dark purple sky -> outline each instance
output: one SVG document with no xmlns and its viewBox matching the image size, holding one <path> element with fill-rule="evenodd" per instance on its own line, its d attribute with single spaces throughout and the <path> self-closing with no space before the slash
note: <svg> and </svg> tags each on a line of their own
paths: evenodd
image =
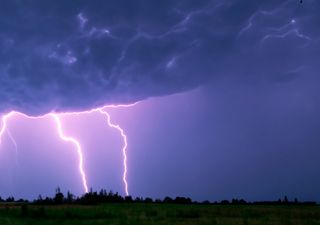
<svg viewBox="0 0 320 225">
<path fill-rule="evenodd" d="M 319 79 L 320 39 L 320 2 L 316 0 L 274 0 L 259 1 L 255 0 L 153 1 L 148 0 L 88 1 L 17 1 L 4 2 L 0 9 L 0 110 L 4 115 L 13 110 L 32 116 L 38 116 L 53 112 L 78 112 L 110 104 L 125 104 L 140 101 L 137 105 L 128 108 L 108 109 L 113 122 L 124 129 L 128 139 L 128 179 L 130 195 L 139 196 L 150 196 L 155 198 L 167 196 L 189 196 L 196 200 L 216 200 L 238 198 L 253 200 L 277 199 L 286 195 L 291 198 L 320 201 L 318 174 L 319 169 L 320 127 Z M 0 196 L 35 198 L 39 194 L 51 196 L 57 186 L 78 194 L 83 193 L 75 146 L 60 139 L 53 118 L 30 119 L 17 115 L 7 120 L 8 129 L 2 136 L 0 154 Z M 123 143 L 118 131 L 109 127 L 104 116 L 96 112 L 77 116 L 60 115 L 64 132 L 80 142 L 83 150 L 85 170 L 89 186 L 95 189 L 106 188 L 125 194 L 122 179 L 123 170 L 121 148 Z M 11 138 L 8 131 L 17 143 L 17 150 Z"/>
</svg>

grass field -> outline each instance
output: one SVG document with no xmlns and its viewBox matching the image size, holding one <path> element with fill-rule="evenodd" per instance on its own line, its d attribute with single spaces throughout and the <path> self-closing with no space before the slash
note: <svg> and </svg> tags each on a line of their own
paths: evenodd
<svg viewBox="0 0 320 225">
<path fill-rule="evenodd" d="M 185 205 L 163 204 L 122 203 L 118 204 L 113 203 L 93 206 L 80 206 L 72 205 L 50 206 L 37 206 L 31 205 L 25 206 L 10 204 L 2 204 L 0 207 L 0 225 L 15 225 L 26 224 L 34 225 L 57 224 L 66 225 L 70 224 L 79 225 L 111 224 L 132 225 L 154 224 L 191 225 L 195 224 L 206 225 L 212 224 L 215 225 L 231 225 L 235 224 L 242 225 L 252 224 L 271 225 L 295 225 L 304 224 L 308 225 L 315 224 L 320 224 L 320 207 L 316 206 L 269 206 L 211 205 Z"/>
</svg>

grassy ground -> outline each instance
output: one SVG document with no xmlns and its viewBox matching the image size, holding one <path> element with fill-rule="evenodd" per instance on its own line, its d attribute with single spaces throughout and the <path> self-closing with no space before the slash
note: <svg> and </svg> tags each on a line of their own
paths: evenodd
<svg viewBox="0 0 320 225">
<path fill-rule="evenodd" d="M 196 224 L 205 225 L 231 225 L 235 224 L 240 225 L 254 224 L 259 225 L 305 225 L 320 224 L 320 207 L 316 206 L 243 206 L 191 205 L 145 204 L 136 203 L 130 204 L 120 203 L 122 204 L 108 204 L 93 206 L 77 206 L 73 205 L 51 206 L 34 206 L 28 205 L 27 208 L 20 205 L 16 205 L 4 204 L 0 206 L 0 225 L 21 225 L 19 224 L 42 225 L 49 224 L 74 225 L 118 224 L 123 225 L 133 225 L 137 224 L 142 225 L 147 224 L 154 225 L 158 224 L 187 225 L 192 225 Z"/>
</svg>

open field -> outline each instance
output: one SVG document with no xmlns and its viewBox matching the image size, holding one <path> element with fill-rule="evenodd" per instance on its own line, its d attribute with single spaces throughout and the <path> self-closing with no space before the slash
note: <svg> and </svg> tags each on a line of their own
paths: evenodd
<svg viewBox="0 0 320 225">
<path fill-rule="evenodd" d="M 43 206 L 6 204 L 2 204 L 0 208 L 0 225 L 14 225 L 27 224 L 33 225 L 42 224 L 81 225 L 110 224 L 133 225 L 154 224 L 191 225 L 195 224 L 208 225 L 234 225 L 232 224 L 243 225 L 251 224 L 262 225 L 305 225 L 320 224 L 320 206 L 274 206 L 234 205 L 186 205 L 164 204 L 127 203 L 107 204 L 91 206 L 65 205 L 57 206 Z"/>
</svg>

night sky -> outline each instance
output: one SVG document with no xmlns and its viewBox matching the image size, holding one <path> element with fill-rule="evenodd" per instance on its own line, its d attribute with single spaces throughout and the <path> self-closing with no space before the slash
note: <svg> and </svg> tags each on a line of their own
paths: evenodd
<svg viewBox="0 0 320 225">
<path fill-rule="evenodd" d="M 289 199 L 310 200 L 320 201 L 320 163 L 320 92 L 320 0 L 240 0 L 123 0 L 111 1 L 97 0 L 53 1 L 31 0 L 0 0 L 0 112 L 3 118 L 0 123 L 3 129 L 7 113 L 14 111 L 24 113 L 12 116 L 6 122 L 6 128 L 1 136 L 0 155 L 0 196 L 33 199 L 40 195 L 53 195 L 56 187 L 80 195 L 84 193 L 78 168 L 79 158 L 74 144 L 66 142 L 59 137 L 55 121 L 49 114 L 54 113 L 60 118 L 64 134 L 80 142 L 83 154 L 83 165 L 89 186 L 96 190 L 103 188 L 125 194 L 123 180 L 123 140 L 118 130 L 109 127 L 105 115 L 98 112 L 79 114 L 60 114 L 85 111 L 110 105 L 138 103 L 132 106 L 106 109 L 112 121 L 123 129 L 127 137 L 127 178 L 130 195 L 157 198 L 168 196 L 187 196 L 199 201 L 244 198 L 248 200 L 276 200 L 287 195 Z"/>
</svg>

